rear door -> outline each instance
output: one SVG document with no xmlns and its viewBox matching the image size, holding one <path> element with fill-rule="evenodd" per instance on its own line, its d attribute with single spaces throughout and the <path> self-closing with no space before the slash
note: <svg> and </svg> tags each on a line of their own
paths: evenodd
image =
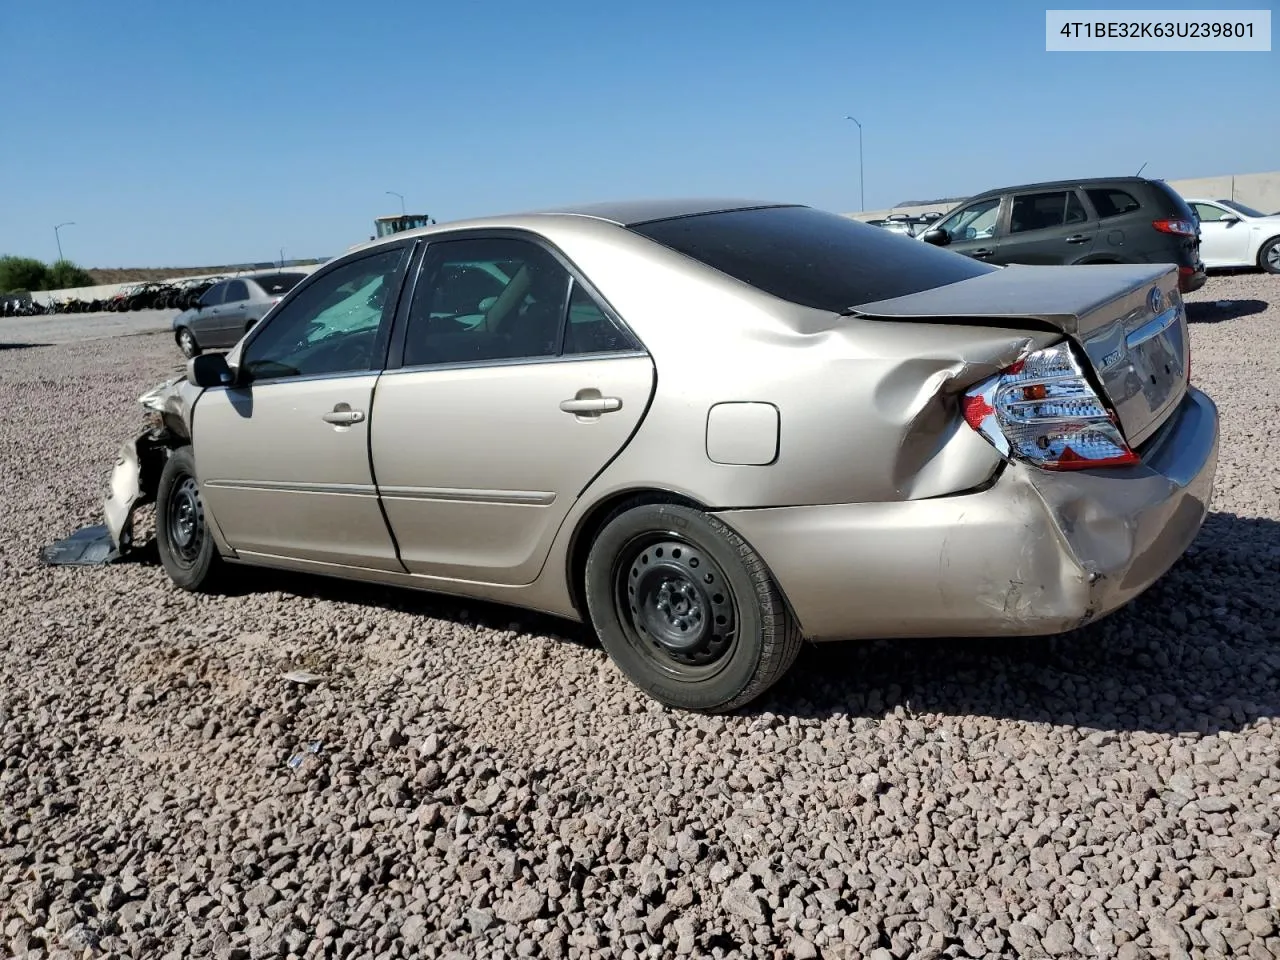
<svg viewBox="0 0 1280 960">
<path fill-rule="evenodd" d="M 646 410 L 654 385 L 654 363 L 603 301 L 556 253 L 524 234 L 501 234 L 433 242 L 428 246 L 409 305 L 400 318 L 388 368 L 379 381 L 372 414 L 371 451 L 379 492 L 405 567 L 413 574 L 516 585 L 533 582 L 541 569 L 560 524 L 580 493 L 629 440 Z"/>
<path fill-rule="evenodd" d="M 1048 265 L 1070 264 L 1086 259 L 1093 251 L 1097 238 L 1099 226 L 1097 219 L 1090 216 L 1077 192 L 1072 189 L 1055 190 L 1014 194 L 1011 198 L 1007 235 L 1002 242 L 997 262 Z"/>
</svg>

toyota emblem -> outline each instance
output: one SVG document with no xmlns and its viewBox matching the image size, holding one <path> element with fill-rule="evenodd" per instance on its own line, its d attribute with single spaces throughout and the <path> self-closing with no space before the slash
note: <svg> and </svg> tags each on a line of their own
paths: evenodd
<svg viewBox="0 0 1280 960">
<path fill-rule="evenodd" d="M 1147 304 L 1150 312 L 1154 315 L 1159 313 L 1162 307 L 1163 299 L 1161 292 L 1158 287 L 1152 287 L 1147 298 Z"/>
</svg>

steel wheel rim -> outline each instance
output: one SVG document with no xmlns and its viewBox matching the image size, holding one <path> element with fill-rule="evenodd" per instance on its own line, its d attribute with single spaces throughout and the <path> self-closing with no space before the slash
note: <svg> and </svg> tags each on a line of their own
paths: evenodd
<svg viewBox="0 0 1280 960">
<path fill-rule="evenodd" d="M 189 356 L 194 352 L 195 344 L 193 336 L 190 331 L 184 330 L 179 334 L 179 343 L 183 352 Z"/>
<path fill-rule="evenodd" d="M 173 555 L 182 563 L 189 566 L 197 560 L 204 542 L 206 531 L 201 500 L 195 478 L 185 475 L 169 497 L 166 515 L 166 535 Z"/>
<path fill-rule="evenodd" d="M 1269 265 L 1274 268 L 1280 268 L 1280 244 L 1276 244 L 1271 246 L 1267 253 L 1266 260 Z"/>
<path fill-rule="evenodd" d="M 736 597 L 724 571 L 705 551 L 673 532 L 660 532 L 633 538 L 620 552 L 612 570 L 616 612 L 629 644 L 642 658 L 676 680 L 701 681 L 714 676 L 726 667 L 736 648 L 740 618 Z"/>
</svg>

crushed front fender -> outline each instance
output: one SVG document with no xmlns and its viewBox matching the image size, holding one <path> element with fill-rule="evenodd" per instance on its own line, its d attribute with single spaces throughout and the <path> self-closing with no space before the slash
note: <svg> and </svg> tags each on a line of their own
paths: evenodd
<svg viewBox="0 0 1280 960">
<path fill-rule="evenodd" d="M 167 430 L 163 428 L 154 428 L 124 444 L 120 447 L 110 480 L 110 492 L 104 504 L 104 516 L 113 545 L 121 556 L 127 554 L 134 545 L 133 518 L 138 507 L 154 502 L 160 476 L 168 453 Z"/>
</svg>

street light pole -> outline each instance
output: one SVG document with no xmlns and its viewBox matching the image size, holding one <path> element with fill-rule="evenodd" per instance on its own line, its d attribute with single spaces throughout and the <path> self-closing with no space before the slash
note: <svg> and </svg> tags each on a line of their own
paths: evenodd
<svg viewBox="0 0 1280 960">
<path fill-rule="evenodd" d="M 399 197 L 402 211 L 402 216 L 405 215 L 405 204 L 403 195 L 394 191 L 386 191 L 387 194 L 392 195 Z"/>
<path fill-rule="evenodd" d="M 63 256 L 60 241 L 60 234 L 59 232 L 62 227 L 69 225 L 75 225 L 75 222 L 65 222 L 54 226 L 58 253 L 58 260 L 62 262 Z"/>
<path fill-rule="evenodd" d="M 851 120 L 858 126 L 859 134 L 859 162 L 860 184 L 860 210 L 865 212 L 865 197 L 863 167 L 863 142 L 862 125 L 856 118 L 847 115 L 845 119 Z"/>
</svg>

